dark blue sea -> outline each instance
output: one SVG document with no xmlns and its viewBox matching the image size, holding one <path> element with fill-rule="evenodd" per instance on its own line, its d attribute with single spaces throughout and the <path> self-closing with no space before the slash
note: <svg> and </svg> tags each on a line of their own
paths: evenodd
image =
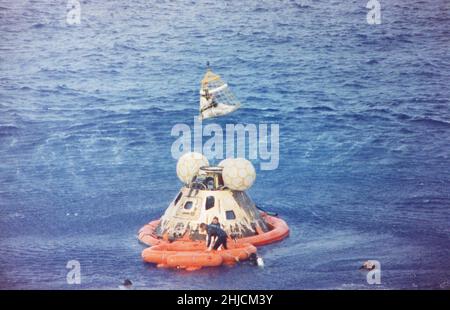
<svg viewBox="0 0 450 310">
<path fill-rule="evenodd" d="M 338 1 L 221 1 L 81 0 L 81 24 L 67 24 L 67 1 L 0 0 L 0 289 L 74 289 L 115 288 L 129 278 L 137 289 L 450 289 L 450 2 L 443 0 L 381 0 L 381 25 L 368 25 L 366 0 Z M 292 230 L 289 239 L 258 249 L 265 262 L 265 269 L 246 264 L 190 272 L 158 269 L 141 261 L 142 246 L 136 238 L 140 226 L 161 216 L 182 185 L 175 174 L 176 159 L 171 157 L 172 127 L 179 122 L 192 126 L 198 111 L 198 90 L 207 62 L 226 80 L 243 105 L 236 113 L 204 123 L 280 124 L 280 161 L 276 170 L 260 170 L 259 160 L 254 160 L 258 178 L 249 193 L 255 202 L 286 220 Z M 369 285 L 359 266 L 370 258 L 381 263 L 381 285 Z M 66 283 L 66 263 L 72 259 L 80 262 L 81 285 Z"/>
</svg>

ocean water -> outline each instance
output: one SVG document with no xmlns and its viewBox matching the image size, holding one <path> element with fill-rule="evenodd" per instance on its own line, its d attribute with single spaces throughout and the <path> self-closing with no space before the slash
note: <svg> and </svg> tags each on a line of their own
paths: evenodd
<svg viewBox="0 0 450 310">
<path fill-rule="evenodd" d="M 67 1 L 0 0 L 0 289 L 71 289 L 116 288 L 128 277 L 136 288 L 161 289 L 450 289 L 450 3 L 444 0 L 427 1 L 381 0 L 381 25 L 368 25 L 366 1 L 210 1 L 171 1 L 157 0 L 115 1 L 81 0 L 81 24 L 66 24 Z M 207 61 L 230 85 L 244 107 L 229 116 L 204 123 L 274 123 L 280 125 L 280 160 L 278 170 L 261 171 L 256 159 L 257 180 L 249 192 L 254 201 L 284 218 L 292 229 L 289 239 L 258 249 L 265 261 L 265 269 L 244 264 L 192 272 L 158 269 L 141 261 L 142 246 L 135 237 L 140 226 L 160 216 L 181 187 L 175 172 L 176 160 L 171 157 L 172 127 L 178 123 L 192 124 L 198 108 L 198 87 Z M 381 285 L 369 285 L 359 267 L 368 258 L 381 263 Z M 68 260 L 79 260 L 81 267 L 81 284 L 69 285 L 66 280 Z"/>
</svg>

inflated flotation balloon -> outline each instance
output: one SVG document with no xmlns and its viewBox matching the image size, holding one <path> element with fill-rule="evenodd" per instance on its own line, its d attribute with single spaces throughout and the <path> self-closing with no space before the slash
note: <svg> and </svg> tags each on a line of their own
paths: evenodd
<svg viewBox="0 0 450 310">
<path fill-rule="evenodd" d="M 256 173 L 254 167 L 251 162 L 243 158 L 229 158 L 222 161 L 219 165 L 223 167 L 222 175 L 225 186 L 233 190 L 242 191 L 249 189 L 253 184 L 256 178 Z"/>
<path fill-rule="evenodd" d="M 184 183 L 188 184 L 192 181 L 193 177 L 197 175 L 201 166 L 209 166 L 208 159 L 203 155 L 199 153 L 194 152 L 190 152 L 185 154 L 179 158 L 176 169 L 178 178 Z"/>
</svg>

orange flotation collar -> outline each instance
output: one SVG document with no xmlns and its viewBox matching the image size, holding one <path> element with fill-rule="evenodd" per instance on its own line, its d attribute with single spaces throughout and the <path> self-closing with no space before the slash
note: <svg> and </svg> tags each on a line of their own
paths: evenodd
<svg viewBox="0 0 450 310">
<path fill-rule="evenodd" d="M 157 264 L 157 267 L 164 268 L 179 268 L 187 270 L 197 270 L 203 267 L 210 267 L 224 265 L 231 265 L 237 262 L 248 259 L 251 254 L 256 253 L 257 250 L 255 246 L 260 246 L 265 245 L 282 240 L 289 235 L 289 228 L 284 220 L 280 218 L 261 213 L 270 230 L 266 232 L 261 231 L 257 235 L 231 240 L 228 243 L 228 250 L 206 252 L 206 246 L 204 242 L 200 241 L 194 241 L 184 238 L 171 242 L 165 238 L 159 238 L 155 233 L 156 228 L 161 220 L 155 220 L 149 223 L 140 229 L 138 235 L 138 239 L 143 243 L 152 246 L 142 251 L 142 257 L 145 262 Z"/>
<path fill-rule="evenodd" d="M 176 241 L 169 244 L 162 244 L 153 246 L 146 249 L 142 252 L 142 257 L 145 262 L 157 264 L 158 268 L 176 268 L 185 269 L 189 271 L 197 270 L 203 267 L 213 267 L 223 265 L 232 265 L 237 262 L 247 260 L 251 254 L 256 253 L 256 247 L 250 244 L 230 244 L 227 250 L 215 251 L 207 251 L 204 242 L 196 242 Z"/>
</svg>

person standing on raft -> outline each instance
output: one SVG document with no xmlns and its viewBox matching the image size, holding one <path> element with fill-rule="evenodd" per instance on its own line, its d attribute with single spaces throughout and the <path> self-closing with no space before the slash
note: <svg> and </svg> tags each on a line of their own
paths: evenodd
<svg viewBox="0 0 450 310">
<path fill-rule="evenodd" d="M 219 220 L 217 216 L 214 216 L 212 222 L 208 225 L 213 226 L 217 228 L 221 228 L 221 224 L 220 226 Z M 217 235 L 211 237 L 210 241 L 208 240 L 209 243 L 215 244 L 215 241 L 216 243 L 218 237 L 217 236 Z"/>
<path fill-rule="evenodd" d="M 223 247 L 226 251 L 227 247 L 227 233 L 217 225 L 208 225 L 204 223 L 200 224 L 200 229 L 203 231 L 207 230 L 207 243 L 208 251 L 210 251 L 212 245 L 212 249 L 217 250 L 219 250 Z M 213 245 L 212 243 L 212 239 L 215 238 L 215 241 Z"/>
</svg>

